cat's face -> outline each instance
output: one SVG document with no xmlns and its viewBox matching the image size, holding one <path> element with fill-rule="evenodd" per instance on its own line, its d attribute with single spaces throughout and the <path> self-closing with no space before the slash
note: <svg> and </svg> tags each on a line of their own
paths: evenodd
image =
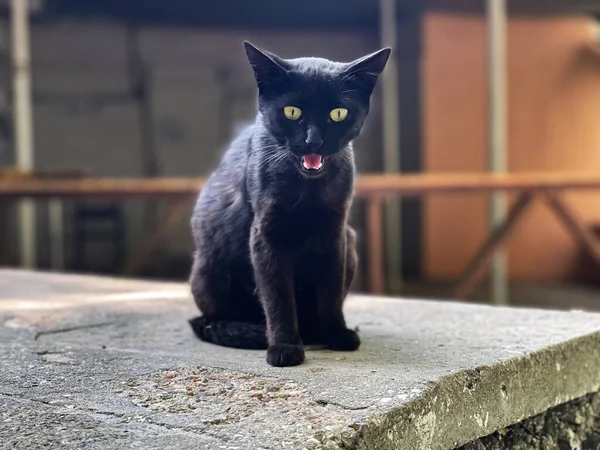
<svg viewBox="0 0 600 450">
<path fill-rule="evenodd" d="M 298 167 L 308 175 L 317 175 L 327 165 L 327 158 L 344 148 L 359 135 L 369 110 L 370 97 L 379 75 L 384 68 L 390 53 L 390 49 L 384 49 L 350 63 L 339 63 L 317 58 L 304 58 L 285 60 L 245 43 L 248 58 L 253 68 L 259 91 L 259 109 L 265 125 L 281 147 L 297 156 Z"/>
</svg>

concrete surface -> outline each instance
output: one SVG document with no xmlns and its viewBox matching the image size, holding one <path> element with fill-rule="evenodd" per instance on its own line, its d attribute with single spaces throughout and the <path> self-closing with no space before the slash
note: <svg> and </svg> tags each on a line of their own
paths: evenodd
<svg viewBox="0 0 600 450">
<path fill-rule="evenodd" d="M 197 313 L 185 285 L 0 270 L 0 448 L 62 448 L 111 449 L 133 448 L 282 449 L 310 448 L 387 449 L 448 449 L 460 446 L 566 402 L 600 390 L 600 315 L 578 312 L 562 312 L 488 307 L 447 302 L 417 301 L 355 296 L 347 302 L 348 324 L 359 327 L 363 343 L 359 352 L 346 354 L 316 349 L 309 351 L 304 366 L 282 369 L 267 366 L 263 352 L 228 349 L 204 344 L 193 337 L 186 320 Z"/>
<path fill-rule="evenodd" d="M 560 310 L 570 310 L 577 309 L 592 312 L 600 312 L 600 286 L 592 284 L 584 284 L 538 283 L 514 281 L 510 283 L 510 306 Z M 402 297 L 419 298 L 432 298 L 449 299 L 454 297 L 457 282 L 441 282 L 437 283 L 427 282 L 409 282 L 404 283 Z M 483 281 L 474 291 L 466 301 L 470 303 L 480 303 L 491 304 L 490 294 L 491 290 L 489 283 Z"/>
</svg>

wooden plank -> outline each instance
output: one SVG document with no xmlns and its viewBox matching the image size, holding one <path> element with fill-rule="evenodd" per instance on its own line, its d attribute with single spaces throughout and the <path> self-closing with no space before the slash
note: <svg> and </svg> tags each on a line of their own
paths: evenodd
<svg viewBox="0 0 600 450">
<path fill-rule="evenodd" d="M 547 203 L 550 208 L 564 225 L 576 242 L 580 243 L 600 267 L 600 244 L 593 233 L 570 207 L 555 193 L 548 192 L 545 195 Z"/>
<path fill-rule="evenodd" d="M 460 299 L 465 299 L 471 293 L 483 276 L 496 251 L 505 243 L 515 229 L 518 222 L 531 203 L 533 196 L 530 192 L 525 192 L 519 196 L 516 202 L 510 210 L 504 222 L 498 227 L 493 232 L 479 249 L 461 276 L 455 292 L 455 298 Z"/>
<path fill-rule="evenodd" d="M 383 238 L 382 234 L 383 228 L 383 203 L 381 198 L 376 197 L 367 199 L 367 214 L 365 231 L 367 246 L 368 280 L 370 293 L 375 294 L 382 294 L 385 290 L 385 277 L 383 263 Z"/>
<path fill-rule="evenodd" d="M 433 193 L 487 193 L 495 191 L 545 191 L 549 189 L 600 189 L 600 174 L 596 173 L 529 173 L 507 174 L 496 175 L 488 173 L 465 173 L 461 174 L 421 174 L 411 175 L 407 174 L 363 175 L 357 179 L 357 194 L 362 196 L 375 194 L 386 195 L 401 195 L 406 196 Z"/>
<path fill-rule="evenodd" d="M 415 196 L 432 193 L 488 193 L 494 191 L 539 191 L 573 189 L 600 189 L 600 174 L 596 173 L 526 173 L 499 175 L 484 173 L 467 173 L 465 174 L 392 174 L 362 175 L 358 177 L 356 185 L 357 196 L 364 197 L 373 195 L 384 196 L 400 195 L 405 196 Z M 165 178 L 131 179 L 88 178 L 65 180 L 39 179 L 0 179 L 0 197 L 95 197 L 109 198 L 136 197 L 152 198 L 188 195 L 196 195 L 206 181 L 201 178 Z"/>
<path fill-rule="evenodd" d="M 162 178 L 134 179 L 87 178 L 76 180 L 12 179 L 0 179 L 0 197 L 38 197 L 43 198 L 56 197 L 71 198 L 75 197 L 102 198 L 143 197 L 152 198 L 175 196 L 179 197 L 186 195 L 192 196 L 197 194 L 204 185 L 205 180 L 200 178 Z"/>
<path fill-rule="evenodd" d="M 392 196 L 416 196 L 428 194 L 457 193 L 488 193 L 496 191 L 511 191 L 546 192 L 550 190 L 581 189 L 600 189 L 600 173 L 526 173 L 499 175 L 484 173 L 468 173 L 464 174 L 409 174 L 362 175 L 357 178 L 356 195 L 363 198 L 377 197 L 377 200 L 370 204 L 368 222 L 374 231 L 369 233 L 370 246 L 369 265 L 372 277 L 370 287 L 373 292 L 383 292 L 385 287 L 385 278 L 383 272 L 383 256 L 380 217 L 381 199 Z M 150 198 L 150 199 L 191 197 L 196 196 L 205 183 L 205 178 L 166 178 L 132 179 L 88 178 L 64 180 L 41 178 L 6 177 L 0 179 L 0 199 L 14 199 L 23 197 L 40 198 L 108 198 L 112 199 L 133 198 Z M 128 262 L 127 269 L 129 273 L 136 270 L 140 263 L 152 253 L 152 248 L 160 245 L 161 233 L 167 233 L 172 224 L 163 230 L 165 224 L 161 223 L 153 235 L 146 250 L 136 256 L 137 260 Z M 567 221 L 572 229 L 578 225 L 563 208 L 563 221 Z M 476 271 L 471 275 L 465 274 L 477 281 L 480 273 Z M 586 239 L 586 246 L 591 252 L 592 248 Z"/>
<path fill-rule="evenodd" d="M 0 167 L 0 179 L 67 179 L 82 178 L 88 175 L 89 172 L 75 169 L 49 170 L 39 169 L 35 168 L 31 171 L 23 171 L 16 167 Z"/>
</svg>

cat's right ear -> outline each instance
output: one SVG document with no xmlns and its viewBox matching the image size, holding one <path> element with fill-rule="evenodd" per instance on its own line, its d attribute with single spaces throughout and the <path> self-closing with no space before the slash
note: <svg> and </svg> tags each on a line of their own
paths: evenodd
<svg viewBox="0 0 600 450">
<path fill-rule="evenodd" d="M 288 73 L 285 62 L 280 58 L 273 54 L 262 50 L 245 40 L 244 44 L 247 56 L 251 66 L 252 66 L 257 84 L 261 92 L 275 86 L 281 81 L 287 77 Z"/>
<path fill-rule="evenodd" d="M 391 52 L 391 48 L 385 48 L 360 58 L 349 64 L 346 70 L 346 79 L 358 82 L 361 87 L 361 89 L 369 95 L 371 95 L 379 76 L 384 69 L 390 56 Z"/>
</svg>

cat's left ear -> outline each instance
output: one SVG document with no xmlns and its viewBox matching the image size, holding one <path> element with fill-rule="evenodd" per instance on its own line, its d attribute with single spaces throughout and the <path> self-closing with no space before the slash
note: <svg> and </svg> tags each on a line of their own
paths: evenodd
<svg viewBox="0 0 600 450">
<path fill-rule="evenodd" d="M 358 81 L 367 92 L 370 95 L 376 84 L 378 77 L 384 69 L 391 53 L 391 48 L 385 48 L 360 58 L 348 64 L 345 73 L 349 80 Z"/>
</svg>

